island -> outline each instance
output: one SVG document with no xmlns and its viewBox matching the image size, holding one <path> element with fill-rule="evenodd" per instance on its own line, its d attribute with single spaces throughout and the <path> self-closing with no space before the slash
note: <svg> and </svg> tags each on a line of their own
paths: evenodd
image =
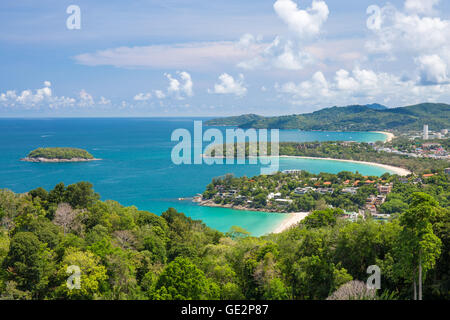
<svg viewBox="0 0 450 320">
<path fill-rule="evenodd" d="M 32 151 L 24 158 L 20 161 L 33 162 L 80 162 L 102 160 L 96 158 L 86 150 L 76 148 L 60 147 L 53 148 L 39 148 Z"/>
</svg>

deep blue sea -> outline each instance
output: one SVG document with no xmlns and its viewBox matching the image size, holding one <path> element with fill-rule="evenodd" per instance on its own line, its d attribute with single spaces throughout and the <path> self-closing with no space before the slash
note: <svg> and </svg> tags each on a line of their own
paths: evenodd
<svg viewBox="0 0 450 320">
<path fill-rule="evenodd" d="M 59 182 L 69 184 L 81 181 L 90 181 L 103 200 L 110 199 L 115 200 L 126 206 L 134 205 L 141 209 L 160 214 L 169 207 L 173 207 L 194 219 L 201 219 L 209 226 L 225 232 L 233 225 L 239 225 L 257 236 L 271 231 L 287 216 L 282 214 L 241 211 L 228 209 L 201 207 L 190 201 L 181 201 L 177 198 L 190 197 L 202 192 L 211 179 L 229 173 L 239 176 L 253 176 L 259 174 L 261 168 L 257 165 L 174 165 L 171 160 L 171 150 L 178 142 L 171 142 L 171 133 L 178 128 L 183 128 L 193 131 L 193 118 L 119 118 L 85 119 L 0 119 L 0 188 L 7 188 L 17 192 L 25 192 L 38 187 L 51 189 Z M 19 161 L 32 150 L 39 147 L 75 147 L 87 150 L 102 161 L 79 163 L 31 163 Z M 356 171 L 368 175 L 382 175 L 385 170 L 367 165 L 323 160 L 293 159 L 280 159 L 280 170 L 291 169 L 303 169 L 314 173 L 325 172 Z M 303 132 L 296 130 L 281 130 L 280 141 L 351 141 L 369 142 L 386 139 L 383 134 L 364 132 Z"/>
</svg>

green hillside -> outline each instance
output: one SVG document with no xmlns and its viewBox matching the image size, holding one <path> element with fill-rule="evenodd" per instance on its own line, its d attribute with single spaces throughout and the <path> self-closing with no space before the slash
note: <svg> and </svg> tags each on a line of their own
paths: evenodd
<svg viewBox="0 0 450 320">
<path fill-rule="evenodd" d="M 450 105 L 444 104 L 423 103 L 416 105 L 389 109 L 375 108 L 369 106 L 356 105 L 344 107 L 334 107 L 322 109 L 313 113 L 270 117 L 263 117 L 255 115 L 247 115 L 215 119 L 206 122 L 206 125 L 231 125 L 243 128 L 293 129 L 308 130 L 339 131 L 364 131 L 387 130 L 421 130 L 424 124 L 428 124 L 431 130 L 436 130 L 450 127 Z"/>
</svg>

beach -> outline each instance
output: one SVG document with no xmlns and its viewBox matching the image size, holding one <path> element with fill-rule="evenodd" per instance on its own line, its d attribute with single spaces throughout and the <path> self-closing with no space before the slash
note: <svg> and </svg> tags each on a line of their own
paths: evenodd
<svg viewBox="0 0 450 320">
<path fill-rule="evenodd" d="M 304 159 L 325 160 L 347 162 L 363 164 L 380 167 L 381 168 L 385 169 L 394 173 L 400 176 L 406 176 L 412 173 L 409 170 L 402 168 L 388 165 L 371 162 L 360 161 L 352 160 L 339 159 L 327 158 L 314 157 L 298 156 L 293 156 L 281 155 L 278 157 L 283 158 L 293 158 Z"/>
<path fill-rule="evenodd" d="M 305 218 L 309 215 L 309 212 L 296 212 L 294 213 L 289 213 L 285 220 L 283 220 L 281 224 L 275 228 L 272 232 L 273 233 L 280 233 L 296 225 Z"/>
<path fill-rule="evenodd" d="M 375 131 L 375 133 L 380 133 L 386 135 L 386 140 L 383 142 L 391 142 L 395 137 L 395 135 L 393 133 L 381 131 Z"/>
</svg>

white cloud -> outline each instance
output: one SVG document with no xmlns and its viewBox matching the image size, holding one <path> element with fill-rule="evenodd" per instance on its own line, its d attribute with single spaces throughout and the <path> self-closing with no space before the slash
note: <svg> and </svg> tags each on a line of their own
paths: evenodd
<svg viewBox="0 0 450 320">
<path fill-rule="evenodd" d="M 169 95 L 173 95 L 178 99 L 183 100 L 186 96 L 190 97 L 193 96 L 193 82 L 191 77 L 189 73 L 184 71 L 182 72 L 177 72 L 179 79 L 174 78 L 171 74 L 166 73 L 165 75 L 169 81 L 169 87 L 167 88 L 167 92 Z"/>
<path fill-rule="evenodd" d="M 140 93 L 136 95 L 135 94 L 134 100 L 139 101 L 145 101 L 151 99 L 152 96 L 151 93 Z"/>
<path fill-rule="evenodd" d="M 405 9 L 406 10 L 413 13 L 432 14 L 436 11 L 434 11 L 434 6 L 438 4 L 441 0 L 406 0 L 404 5 Z"/>
<path fill-rule="evenodd" d="M 160 90 L 155 90 L 154 92 L 156 97 L 159 99 L 163 99 L 167 97 L 166 96 L 164 92 Z"/>
<path fill-rule="evenodd" d="M 251 70 L 261 68 L 266 69 L 271 68 L 275 68 L 289 70 L 301 70 L 307 65 L 313 62 L 312 56 L 308 53 L 301 50 L 298 44 L 291 40 L 288 40 L 281 37 L 277 36 L 271 44 L 267 45 L 267 47 L 251 59 L 240 62 L 237 66 L 244 69 Z"/>
<path fill-rule="evenodd" d="M 323 1 L 319 1 L 313 0 L 311 7 L 305 10 L 300 10 L 295 2 L 291 0 L 277 0 L 273 6 L 276 13 L 288 26 L 293 32 L 301 38 L 308 38 L 316 36 L 320 33 L 322 25 L 328 19 L 329 11 L 327 4 Z"/>
<path fill-rule="evenodd" d="M 51 87 L 51 82 L 49 81 L 44 81 L 44 85 L 47 87 Z"/>
<path fill-rule="evenodd" d="M 99 100 L 98 104 L 103 105 L 107 105 L 111 104 L 111 100 L 104 98 L 106 97 L 101 96 L 100 98 L 100 102 Z"/>
<path fill-rule="evenodd" d="M 86 53 L 75 56 L 74 58 L 76 62 L 84 65 L 95 66 L 99 66 L 106 65 L 125 68 L 146 67 L 158 69 L 175 69 L 190 68 L 200 70 L 208 70 L 215 68 L 219 65 L 232 65 L 249 58 L 253 55 L 253 51 L 258 49 L 258 44 L 248 42 L 245 48 L 245 41 L 252 41 L 249 39 L 241 42 L 224 41 L 208 42 L 186 43 L 170 45 L 158 45 L 112 48 L 98 51 L 94 53 Z"/>
<path fill-rule="evenodd" d="M 354 103 L 362 104 L 375 102 L 386 103 L 392 100 L 404 105 L 428 101 L 438 101 L 441 97 L 445 96 L 449 99 L 449 93 L 450 85 L 446 84 L 423 86 L 419 84 L 416 80 L 403 81 L 401 78 L 394 75 L 382 72 L 378 72 L 368 69 L 354 68 L 351 72 L 343 69 L 337 71 L 334 76 L 333 81 L 327 81 L 322 72 L 316 72 L 310 80 L 306 80 L 297 84 L 293 82 L 289 82 L 282 85 L 275 85 L 275 89 L 280 93 L 287 95 L 289 101 L 294 104 L 310 104 L 319 106 L 323 106 L 327 104 L 338 105 L 346 105 Z"/>
<path fill-rule="evenodd" d="M 247 92 L 247 88 L 245 86 L 243 82 L 244 78 L 243 74 L 240 74 L 238 79 L 235 80 L 232 76 L 226 73 L 224 73 L 219 76 L 219 83 L 214 85 L 214 91 L 209 90 L 207 91 L 211 93 L 222 94 L 233 94 L 240 97 L 245 96 Z"/>
<path fill-rule="evenodd" d="M 418 57 L 417 61 L 420 66 L 421 74 L 421 80 L 423 84 L 434 84 L 445 83 L 449 81 L 448 71 L 448 67 L 446 63 L 438 55 L 434 54 L 435 55 L 429 55 Z"/>
<path fill-rule="evenodd" d="M 83 89 L 82 89 L 79 94 L 79 99 L 80 97 L 78 104 L 81 107 L 88 107 L 94 105 L 94 100 L 92 96 Z"/>
</svg>

